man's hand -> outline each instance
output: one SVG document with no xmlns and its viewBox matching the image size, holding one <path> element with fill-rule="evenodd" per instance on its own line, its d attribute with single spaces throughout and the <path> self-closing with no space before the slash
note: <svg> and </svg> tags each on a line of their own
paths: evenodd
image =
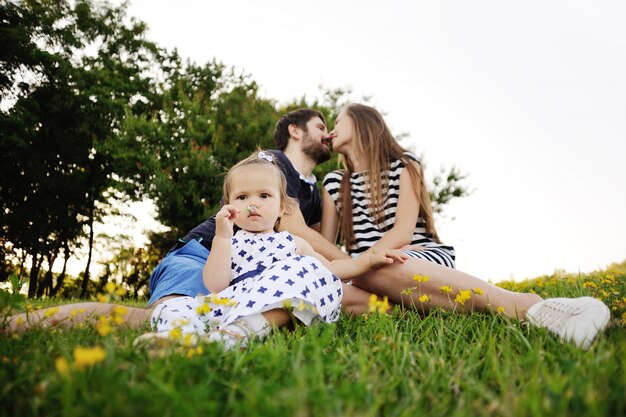
<svg viewBox="0 0 626 417">
<path fill-rule="evenodd" d="M 220 210 L 215 216 L 216 228 L 216 236 L 228 239 L 232 238 L 233 234 L 234 219 L 236 218 L 239 212 L 234 206 L 230 205 L 224 205 Z"/>
<path fill-rule="evenodd" d="M 370 268 L 375 269 L 388 264 L 392 264 L 395 260 L 401 263 L 403 263 L 410 257 L 401 250 L 395 249 L 390 250 L 386 250 L 379 252 L 372 250 L 369 255 Z"/>
</svg>

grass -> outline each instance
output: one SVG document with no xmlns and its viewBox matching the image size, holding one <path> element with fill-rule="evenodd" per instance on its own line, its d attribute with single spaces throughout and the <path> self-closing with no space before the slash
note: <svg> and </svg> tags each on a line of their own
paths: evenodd
<svg viewBox="0 0 626 417">
<path fill-rule="evenodd" d="M 559 341 L 542 329 L 532 328 L 496 315 L 475 314 L 463 315 L 437 310 L 423 318 L 415 312 L 397 309 L 390 315 L 373 314 L 353 319 L 343 317 L 338 323 L 274 334 L 263 343 L 253 342 L 246 351 L 224 351 L 217 345 L 204 345 L 200 351 L 188 347 L 158 358 L 132 347 L 132 340 L 143 331 L 117 327 L 106 337 L 90 326 L 80 329 L 37 329 L 15 337 L 0 336 L 0 416 L 133 416 L 148 415 L 171 416 L 406 416 L 436 415 L 457 416 L 626 416 L 626 338 L 624 330 L 626 319 L 626 263 L 598 272 L 581 276 L 552 275 L 521 283 L 508 282 L 500 285 L 512 289 L 537 292 L 544 296 L 570 296 L 591 295 L 603 298 L 612 311 L 611 328 L 586 352 Z M 82 359 L 73 352 L 76 347 L 99 347 L 105 357 L 99 360 L 95 350 Z"/>
</svg>

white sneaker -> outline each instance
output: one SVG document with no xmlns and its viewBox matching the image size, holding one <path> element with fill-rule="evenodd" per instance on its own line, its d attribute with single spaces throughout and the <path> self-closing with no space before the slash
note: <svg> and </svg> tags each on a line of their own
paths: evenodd
<svg viewBox="0 0 626 417">
<path fill-rule="evenodd" d="M 581 297 L 579 298 L 553 298 L 542 301 L 530 307 L 526 314 L 526 319 L 529 323 L 540 327 L 544 327 L 565 341 L 572 342 L 577 346 L 584 350 L 588 349 L 598 333 L 604 330 L 609 323 L 610 312 L 607 306 L 600 300 L 590 297 Z"/>
</svg>

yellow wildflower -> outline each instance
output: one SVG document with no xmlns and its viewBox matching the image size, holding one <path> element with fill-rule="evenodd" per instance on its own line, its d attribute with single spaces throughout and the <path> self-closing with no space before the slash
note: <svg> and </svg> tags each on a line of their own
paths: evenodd
<svg viewBox="0 0 626 417">
<path fill-rule="evenodd" d="M 71 309 L 70 314 L 71 317 L 76 317 L 77 313 L 78 312 L 74 309 Z"/>
<path fill-rule="evenodd" d="M 123 297 L 126 293 L 127 292 L 124 288 L 120 287 L 115 292 L 116 296 L 119 297 Z"/>
<path fill-rule="evenodd" d="M 43 315 L 43 317 L 50 317 L 58 312 L 59 312 L 59 308 L 55 307 L 54 308 L 50 308 L 45 311 Z"/>
<path fill-rule="evenodd" d="M 440 289 L 443 293 L 451 293 L 452 291 L 452 287 L 447 285 L 445 286 L 441 286 Z"/>
<path fill-rule="evenodd" d="M 583 284 L 583 287 L 586 288 L 595 288 L 598 286 L 593 282 L 589 281 L 585 281 Z"/>
<path fill-rule="evenodd" d="M 498 306 L 497 309 L 497 314 L 501 315 L 502 314 L 503 314 L 505 310 L 503 306 Z"/>
<path fill-rule="evenodd" d="M 105 286 L 105 289 L 108 294 L 114 294 L 116 289 L 116 287 L 115 283 L 111 282 L 107 282 Z"/>
<path fill-rule="evenodd" d="M 375 294 L 370 295 L 370 300 L 368 304 L 369 312 L 374 313 L 384 314 L 389 311 L 391 307 L 388 301 L 388 297 L 386 295 L 381 302 Z"/>
<path fill-rule="evenodd" d="M 414 274 L 413 279 L 414 281 L 419 282 L 427 282 L 429 281 L 429 277 L 427 275 L 423 275 L 423 276 L 420 274 Z"/>
<path fill-rule="evenodd" d="M 23 324 L 25 321 L 24 317 L 21 316 L 16 319 L 16 324 L 19 325 Z"/>
<path fill-rule="evenodd" d="M 421 296 L 420 295 L 419 300 L 422 304 L 423 303 L 429 302 L 431 299 L 432 298 L 428 295 L 425 294 Z"/>
<path fill-rule="evenodd" d="M 99 317 L 99 321 L 96 325 L 96 329 L 100 335 L 104 337 L 108 335 L 112 332 L 112 328 L 106 316 L 102 315 L 100 316 Z"/>
<path fill-rule="evenodd" d="M 98 294 L 97 296 L 97 300 L 102 303 L 106 303 L 110 301 L 109 296 L 101 294 Z"/>
<path fill-rule="evenodd" d="M 83 314 L 85 312 L 84 308 L 79 308 L 78 311 L 79 314 Z"/>
<path fill-rule="evenodd" d="M 69 377 L 70 367 L 70 366 L 67 360 L 63 357 L 59 357 L 55 359 L 55 366 L 60 375 L 64 377 Z"/>
<path fill-rule="evenodd" d="M 412 293 L 417 287 L 408 287 L 410 288 L 406 288 L 401 291 L 401 295 L 403 295 L 410 296 Z"/>
<path fill-rule="evenodd" d="M 478 295 L 482 295 L 485 293 L 479 288 L 477 287 L 473 289 L 474 293 Z"/>
<path fill-rule="evenodd" d="M 209 313 L 212 309 L 211 308 L 207 303 L 203 303 L 203 304 L 196 308 L 198 314 L 200 314 L 200 315 Z"/>
<path fill-rule="evenodd" d="M 106 357 L 106 351 L 102 347 L 98 346 L 91 348 L 84 348 L 79 346 L 74 349 L 73 353 L 75 365 L 77 369 L 82 370 L 92 366 L 98 363 L 103 361 Z"/>
<path fill-rule="evenodd" d="M 169 338 L 173 340 L 178 340 L 182 338 L 182 332 L 180 328 L 178 327 L 176 327 L 169 332 Z"/>
<path fill-rule="evenodd" d="M 470 299 L 471 297 L 471 291 L 469 290 L 460 290 L 458 294 L 457 294 L 455 298 L 455 302 L 459 303 L 460 305 L 464 305 L 466 301 Z"/>
</svg>

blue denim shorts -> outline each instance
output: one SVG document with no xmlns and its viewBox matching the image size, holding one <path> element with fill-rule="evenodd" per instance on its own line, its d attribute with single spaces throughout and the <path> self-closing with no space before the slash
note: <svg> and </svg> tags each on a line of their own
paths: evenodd
<svg viewBox="0 0 626 417">
<path fill-rule="evenodd" d="M 191 240 L 182 247 L 171 252 L 164 257 L 152 273 L 149 280 L 150 298 L 148 302 L 149 306 L 161 298 L 170 295 L 184 295 L 194 297 L 198 295 L 206 295 L 210 293 L 203 283 L 202 271 L 209 254 L 209 250 L 195 240 Z"/>
</svg>

